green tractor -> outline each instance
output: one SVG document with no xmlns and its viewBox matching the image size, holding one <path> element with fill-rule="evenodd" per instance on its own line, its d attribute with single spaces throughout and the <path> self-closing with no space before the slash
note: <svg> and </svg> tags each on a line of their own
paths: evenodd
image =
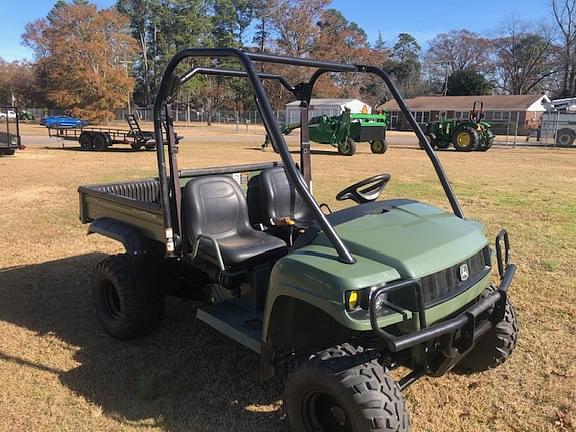
<svg viewBox="0 0 576 432">
<path fill-rule="evenodd" d="M 472 151 L 487 151 L 493 145 L 494 136 L 489 123 L 483 120 L 483 102 L 479 102 L 479 111 L 476 110 L 478 102 L 474 102 L 472 112 L 469 120 L 452 118 L 427 123 L 425 127 L 425 134 L 430 143 L 433 148 L 447 149 L 452 144 L 457 151 L 467 152 Z"/>
<path fill-rule="evenodd" d="M 387 113 L 377 114 L 371 114 L 351 113 L 349 109 L 345 108 L 344 112 L 338 116 L 331 116 L 322 115 L 311 118 L 309 122 L 309 137 L 311 141 L 322 144 L 328 144 L 337 148 L 340 154 L 348 156 L 355 154 L 358 142 L 369 142 L 372 153 L 379 154 L 385 153 L 387 149 L 387 143 L 385 137 L 386 131 L 389 121 L 389 117 Z M 300 123 L 286 126 L 282 131 L 284 134 L 288 134 L 295 129 L 300 128 Z"/>
</svg>

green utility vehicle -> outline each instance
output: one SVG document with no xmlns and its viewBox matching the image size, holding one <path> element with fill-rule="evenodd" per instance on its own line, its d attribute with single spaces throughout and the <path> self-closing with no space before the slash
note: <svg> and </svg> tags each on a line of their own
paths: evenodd
<svg viewBox="0 0 576 432">
<path fill-rule="evenodd" d="M 474 102 L 472 111 L 470 115 L 470 119 L 446 119 L 427 123 L 424 130 L 426 137 L 432 146 L 442 149 L 446 149 L 452 144 L 457 151 L 467 152 L 472 151 L 486 151 L 492 146 L 494 139 L 490 124 L 483 120 L 483 102 L 479 102 L 479 111 L 475 111 L 478 102 Z"/>
<path fill-rule="evenodd" d="M 340 115 L 331 117 L 324 115 L 311 118 L 308 124 L 309 136 L 311 141 L 322 144 L 328 144 L 337 148 L 339 153 L 347 156 L 351 156 L 356 152 L 357 142 L 369 142 L 372 153 L 382 154 L 386 152 L 387 148 L 387 143 L 385 137 L 386 131 L 389 121 L 388 113 L 376 114 L 371 114 L 351 113 L 349 109 L 345 108 L 344 112 Z M 300 128 L 300 124 L 287 125 L 283 130 L 283 134 L 288 134 L 295 129 Z"/>
<path fill-rule="evenodd" d="M 19 117 L 17 108 L 11 107 L 0 107 L 0 155 L 14 155 L 16 150 L 25 148 L 24 147 L 21 142 L 19 126 Z"/>
<path fill-rule="evenodd" d="M 164 296 L 169 294 L 199 301 L 196 318 L 261 355 L 262 378 L 286 377 L 285 409 L 290 422 L 297 431 L 408 431 L 411 423 L 402 391 L 422 376 L 439 377 L 452 369 L 480 371 L 501 365 L 514 350 L 518 330 L 515 313 L 507 293 L 517 267 L 511 263 L 508 234 L 501 230 L 492 250 L 482 224 L 466 219 L 436 155 L 387 74 L 377 67 L 252 53 L 232 48 L 202 48 L 182 50 L 170 61 L 162 79 L 154 108 L 159 178 L 80 187 L 80 220 L 89 225 L 88 230 L 122 242 L 127 253 L 107 258 L 96 266 L 93 287 L 97 315 L 104 329 L 117 340 L 141 337 L 159 326 L 164 312 Z M 293 160 L 270 105 L 261 80 L 276 80 L 301 101 L 302 119 L 307 119 L 307 108 L 315 83 L 325 73 L 369 73 L 383 80 L 422 141 L 451 206 L 451 212 L 412 199 L 378 199 L 392 176 L 383 172 L 350 185 L 336 195 L 336 200 L 350 200 L 354 206 L 333 212 L 316 201 L 310 189 L 310 143 L 301 139 L 299 165 Z M 178 168 L 171 99 L 181 85 L 198 75 L 245 77 L 249 81 L 267 131 L 281 158 L 276 162 L 192 170 Z M 255 62 L 290 65 L 316 69 L 307 82 L 294 85 L 282 76 L 258 72 Z M 195 67 L 187 71 L 176 67 L 197 63 L 196 58 L 235 59 L 242 70 Z M 389 372 L 402 365 L 410 372 L 396 381 Z M 308 121 L 301 124 L 301 136 L 307 137 Z M 497 283 L 491 284 L 494 264 L 498 269 Z"/>
</svg>

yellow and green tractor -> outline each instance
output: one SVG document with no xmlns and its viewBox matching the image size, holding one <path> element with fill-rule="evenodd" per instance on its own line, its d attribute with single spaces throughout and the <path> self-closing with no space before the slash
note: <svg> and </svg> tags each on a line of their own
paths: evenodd
<svg viewBox="0 0 576 432">
<path fill-rule="evenodd" d="M 483 102 L 474 102 L 473 108 L 469 119 L 446 119 L 427 123 L 425 127 L 425 134 L 430 143 L 433 148 L 448 149 L 452 144 L 456 151 L 466 152 L 475 151 L 486 151 L 492 146 L 494 139 L 494 135 L 491 130 L 491 125 L 487 122 L 483 120 Z M 477 103 L 480 109 L 477 112 Z"/>
</svg>

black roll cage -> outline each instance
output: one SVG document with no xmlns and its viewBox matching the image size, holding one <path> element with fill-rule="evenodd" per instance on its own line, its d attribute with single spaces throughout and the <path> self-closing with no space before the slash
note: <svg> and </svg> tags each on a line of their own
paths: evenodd
<svg viewBox="0 0 576 432">
<path fill-rule="evenodd" d="M 166 240 L 166 256 L 171 257 L 181 256 L 181 199 L 179 171 L 177 164 L 177 145 L 172 116 L 171 101 L 175 89 L 197 74 L 248 78 L 254 93 L 255 101 L 268 135 L 274 147 L 279 153 L 285 168 L 288 179 L 311 209 L 316 217 L 316 221 L 338 253 L 339 259 L 342 263 L 353 264 L 355 260 L 313 197 L 309 189 L 310 173 L 310 154 L 309 149 L 307 112 L 315 83 L 324 73 L 347 72 L 367 73 L 379 76 L 383 80 L 416 134 L 433 166 L 455 215 L 464 219 L 462 210 L 439 160 L 397 89 L 386 72 L 377 67 L 357 64 L 344 64 L 304 58 L 297 58 L 260 53 L 253 53 L 234 48 L 190 48 L 178 52 L 171 60 L 165 70 L 154 105 L 154 125 L 157 148 L 157 158 Z M 301 101 L 301 152 L 300 171 L 295 165 L 276 120 L 273 111 L 262 83 L 262 79 L 278 80 L 283 86 Z M 257 72 L 253 62 L 258 62 L 317 68 L 308 81 L 292 86 L 283 76 L 267 73 Z M 194 67 L 179 78 L 175 73 L 177 66 L 185 59 L 194 57 L 215 58 L 236 58 L 245 70 L 232 70 L 216 68 Z M 169 160 L 168 175 L 165 158 L 163 128 L 166 128 Z M 164 110 L 165 124 L 162 116 Z"/>
</svg>

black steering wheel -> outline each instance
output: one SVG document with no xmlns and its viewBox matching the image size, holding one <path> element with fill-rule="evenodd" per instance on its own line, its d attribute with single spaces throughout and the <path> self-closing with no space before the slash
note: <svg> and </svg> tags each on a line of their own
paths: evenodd
<svg viewBox="0 0 576 432">
<path fill-rule="evenodd" d="M 391 178 L 391 175 L 387 173 L 376 175 L 365 179 L 351 185 L 342 190 L 336 195 L 336 199 L 339 201 L 350 199 L 359 204 L 362 204 L 374 201 L 378 198 Z"/>
</svg>

